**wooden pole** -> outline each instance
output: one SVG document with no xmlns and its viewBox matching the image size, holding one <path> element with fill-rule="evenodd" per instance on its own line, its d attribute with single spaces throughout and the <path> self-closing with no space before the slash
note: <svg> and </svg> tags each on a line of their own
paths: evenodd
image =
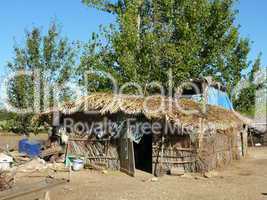
<svg viewBox="0 0 267 200">
<path fill-rule="evenodd" d="M 164 151 L 164 144 L 165 140 L 164 136 L 165 132 L 163 130 L 161 138 L 161 151 L 160 166 L 160 170 L 163 169 L 163 165 Z M 165 114 L 165 126 L 167 126 L 167 117 Z M 165 128 L 166 134 L 167 132 L 167 130 L 169 129 Z"/>
<path fill-rule="evenodd" d="M 254 147 L 254 143 L 252 133 L 250 131 L 250 135 L 251 143 L 252 147 Z"/>
</svg>

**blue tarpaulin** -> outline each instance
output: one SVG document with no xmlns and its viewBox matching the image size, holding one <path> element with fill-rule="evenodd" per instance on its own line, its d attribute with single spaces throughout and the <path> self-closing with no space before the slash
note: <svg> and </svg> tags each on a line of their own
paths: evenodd
<svg viewBox="0 0 267 200">
<path fill-rule="evenodd" d="M 221 91 L 212 87 L 209 87 L 208 90 L 208 104 L 213 105 L 220 106 L 229 110 L 232 110 L 233 108 L 232 102 L 231 101 L 228 96 L 226 92 Z"/>
</svg>

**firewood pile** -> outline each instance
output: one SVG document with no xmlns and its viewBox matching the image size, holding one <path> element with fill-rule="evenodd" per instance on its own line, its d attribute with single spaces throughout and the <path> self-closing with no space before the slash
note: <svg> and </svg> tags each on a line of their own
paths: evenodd
<svg viewBox="0 0 267 200">
<path fill-rule="evenodd" d="M 14 174 L 7 172 L 0 172 L 0 191 L 2 191 L 6 190 L 11 189 L 15 182 L 14 175 Z"/>
</svg>

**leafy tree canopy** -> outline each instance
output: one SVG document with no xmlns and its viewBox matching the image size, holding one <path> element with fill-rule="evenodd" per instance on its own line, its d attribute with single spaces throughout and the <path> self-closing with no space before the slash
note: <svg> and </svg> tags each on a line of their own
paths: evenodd
<svg viewBox="0 0 267 200">
<path fill-rule="evenodd" d="M 115 15 L 117 20 L 115 25 L 102 30 L 99 34 L 94 34 L 86 49 L 81 59 L 81 63 L 78 73 L 81 78 L 81 83 L 85 84 L 82 74 L 87 70 L 99 70 L 111 73 L 118 80 L 119 85 L 130 81 L 135 82 L 146 88 L 147 84 L 156 81 L 161 82 L 166 88 L 168 83 L 168 72 L 171 71 L 173 76 L 173 80 L 176 85 L 191 78 L 197 78 L 210 75 L 222 83 L 227 85 L 229 91 L 238 83 L 242 76 L 241 72 L 248 66 L 247 58 L 250 48 L 248 39 L 240 37 L 238 29 L 234 22 L 237 13 L 233 8 L 234 0 L 132 0 L 119 0 L 115 1 L 103 0 L 83 0 L 84 4 Z M 89 79 L 95 81 L 88 81 L 92 84 L 87 86 L 96 90 L 101 90 L 110 88 L 110 81 L 104 78 L 103 74 L 94 75 L 90 74 Z"/>
<path fill-rule="evenodd" d="M 53 106 L 53 103 L 56 98 L 63 100 L 68 100 L 72 97 L 67 87 L 62 87 L 59 94 L 54 94 L 53 89 L 56 84 L 61 85 L 69 81 L 72 77 L 76 59 L 76 44 L 69 42 L 67 38 L 60 37 L 60 32 L 58 27 L 55 22 L 52 22 L 46 34 L 42 34 L 41 28 L 35 27 L 28 31 L 26 31 L 25 40 L 25 45 L 21 47 L 17 45 L 14 46 L 14 59 L 8 63 L 9 72 L 16 74 L 9 83 L 8 88 L 8 100 L 12 107 L 18 109 L 28 109 L 30 113 L 24 114 L 19 114 L 14 118 L 14 122 L 22 132 L 28 132 L 30 128 L 31 113 L 42 111 L 47 107 Z"/>
</svg>

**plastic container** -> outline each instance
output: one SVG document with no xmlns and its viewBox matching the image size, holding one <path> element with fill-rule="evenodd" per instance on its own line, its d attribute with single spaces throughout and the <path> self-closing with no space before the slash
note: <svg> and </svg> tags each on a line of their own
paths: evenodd
<svg viewBox="0 0 267 200">
<path fill-rule="evenodd" d="M 19 152 L 22 153 L 26 153 L 26 147 L 28 140 L 29 139 L 23 139 L 19 141 Z"/>
<path fill-rule="evenodd" d="M 12 161 L 13 163 L 13 158 L 4 154 L 0 154 L 0 171 L 8 171 L 10 168 Z"/>
<path fill-rule="evenodd" d="M 41 153 L 41 146 L 40 142 L 34 141 L 28 141 L 26 142 L 25 143 L 25 150 L 24 154 L 25 152 L 28 156 L 32 157 L 36 157 L 40 155 Z"/>
<path fill-rule="evenodd" d="M 74 171 L 79 171 L 84 168 L 84 161 L 80 159 L 76 159 L 74 160 L 73 161 L 73 166 L 72 167 Z"/>
<path fill-rule="evenodd" d="M 8 171 L 10 168 L 11 163 L 6 161 L 2 162 L 0 162 L 0 171 Z"/>
</svg>

